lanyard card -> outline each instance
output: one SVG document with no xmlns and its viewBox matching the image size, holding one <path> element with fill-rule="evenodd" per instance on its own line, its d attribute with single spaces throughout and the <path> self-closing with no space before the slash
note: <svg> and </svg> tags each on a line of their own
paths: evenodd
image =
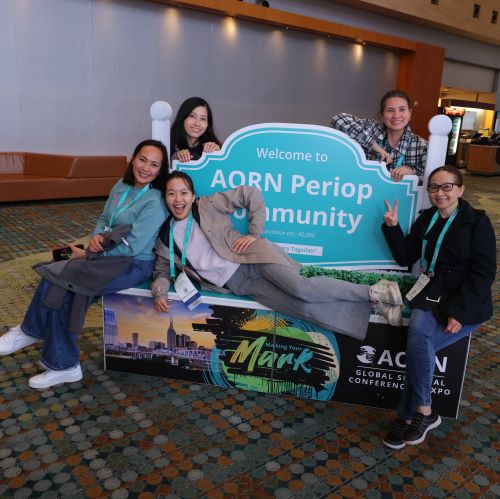
<svg viewBox="0 0 500 499">
<path fill-rule="evenodd" d="M 409 301 L 413 300 L 424 288 L 429 282 L 431 278 L 427 275 L 423 273 L 421 273 L 418 279 L 414 285 L 408 292 L 405 297 Z"/>
<path fill-rule="evenodd" d="M 201 295 L 189 279 L 184 271 L 179 274 L 174 283 L 174 287 L 176 291 L 181 299 L 187 306 L 191 310 L 195 309 L 201 302 Z"/>
</svg>

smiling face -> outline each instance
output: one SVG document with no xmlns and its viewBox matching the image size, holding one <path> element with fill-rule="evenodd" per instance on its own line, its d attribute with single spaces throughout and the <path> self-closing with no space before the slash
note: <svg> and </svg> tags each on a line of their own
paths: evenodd
<svg viewBox="0 0 500 499">
<path fill-rule="evenodd" d="M 191 190 L 188 184 L 181 178 L 172 178 L 167 182 L 166 191 L 166 203 L 169 210 L 177 220 L 182 220 L 188 217 L 191 211 L 192 206 L 195 199 L 195 195 Z"/>
<path fill-rule="evenodd" d="M 163 158 L 162 151 L 156 147 L 152 146 L 143 146 L 133 159 L 132 164 L 134 179 L 134 187 L 143 187 L 153 181 L 159 174 Z"/>
<path fill-rule="evenodd" d="M 453 185 L 452 189 L 448 192 L 444 192 L 441 188 L 435 193 L 428 192 L 430 203 L 438 209 L 442 217 L 449 217 L 454 210 L 458 205 L 458 201 L 464 191 L 464 186 Z M 448 183 L 453 184 L 460 183 L 454 174 L 446 171 L 439 171 L 429 178 L 429 186 L 436 184 L 441 186 Z"/>
<path fill-rule="evenodd" d="M 381 116 L 382 121 L 387 128 L 392 131 L 402 131 L 408 125 L 411 115 L 411 111 L 405 98 L 398 97 L 390 97 L 385 102 L 384 109 Z"/>
<path fill-rule="evenodd" d="M 197 143 L 200 137 L 204 134 L 207 129 L 208 125 L 208 112 L 205 106 L 198 106 L 192 110 L 188 116 L 184 121 L 184 128 L 186 135 L 187 141 L 189 146 L 192 147 Z"/>
</svg>

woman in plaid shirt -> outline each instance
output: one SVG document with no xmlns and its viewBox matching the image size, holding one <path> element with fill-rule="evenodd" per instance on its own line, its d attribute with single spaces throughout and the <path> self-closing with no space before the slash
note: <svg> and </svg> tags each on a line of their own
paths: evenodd
<svg viewBox="0 0 500 499">
<path fill-rule="evenodd" d="M 360 144 L 369 160 L 384 160 L 393 180 L 399 181 L 406 175 L 418 175 L 422 180 L 427 156 L 427 142 L 419 136 L 412 133 L 409 125 L 412 109 L 412 101 L 405 92 L 398 90 L 392 90 L 384 95 L 381 100 L 379 114 L 380 120 L 359 118 L 347 113 L 342 113 L 334 116 L 331 121 L 332 127 L 343 132 Z"/>
</svg>

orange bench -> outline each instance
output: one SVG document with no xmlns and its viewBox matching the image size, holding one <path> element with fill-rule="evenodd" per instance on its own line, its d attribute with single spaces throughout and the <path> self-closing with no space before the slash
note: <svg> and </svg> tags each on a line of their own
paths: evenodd
<svg viewBox="0 0 500 499">
<path fill-rule="evenodd" d="M 45 154 L 22 152 L 0 152 L 0 202 L 89 197 L 107 196 L 112 187 L 123 175 L 127 166 L 127 158 L 123 156 L 76 156 Z"/>
</svg>

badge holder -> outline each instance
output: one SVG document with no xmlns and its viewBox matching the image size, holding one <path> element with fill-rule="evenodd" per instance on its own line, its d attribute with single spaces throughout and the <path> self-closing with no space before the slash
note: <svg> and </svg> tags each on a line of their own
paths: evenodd
<svg viewBox="0 0 500 499">
<path fill-rule="evenodd" d="M 415 284 L 413 286 L 407 293 L 405 297 L 410 303 L 425 287 L 430 281 L 430 277 L 426 274 L 425 273 L 421 273 Z"/>
<path fill-rule="evenodd" d="M 174 282 L 174 287 L 177 293 L 180 298 L 187 306 L 190 310 L 194 310 L 202 301 L 201 296 L 199 292 L 190 280 L 183 270 L 177 277 Z"/>
<path fill-rule="evenodd" d="M 201 296 L 199 292 L 186 274 L 184 270 L 186 263 L 186 251 L 192 224 L 192 214 L 190 213 L 188 217 L 186 230 L 184 236 L 184 243 L 182 251 L 181 260 L 182 270 L 179 275 L 175 278 L 174 251 L 174 238 L 173 236 L 175 220 L 172 220 L 170 225 L 169 236 L 170 275 L 174 283 L 174 287 L 178 295 L 187 306 L 191 310 L 195 309 L 201 302 Z"/>
<path fill-rule="evenodd" d="M 457 214 L 458 209 L 456 208 L 448 219 L 445 225 L 441 231 L 437 239 L 436 244 L 430 266 L 427 268 L 427 263 L 425 257 L 425 252 L 427 244 L 427 240 L 425 238 L 438 219 L 439 213 L 437 210 L 434 214 L 425 233 L 422 245 L 420 261 L 422 270 L 428 269 L 427 272 L 422 272 L 414 285 L 406 295 L 406 299 L 411 302 L 427 285 L 432 277 L 434 277 L 434 270 L 441 245 L 445 235 Z M 441 297 L 435 299 L 427 296 L 425 300 L 439 304 Z"/>
</svg>

